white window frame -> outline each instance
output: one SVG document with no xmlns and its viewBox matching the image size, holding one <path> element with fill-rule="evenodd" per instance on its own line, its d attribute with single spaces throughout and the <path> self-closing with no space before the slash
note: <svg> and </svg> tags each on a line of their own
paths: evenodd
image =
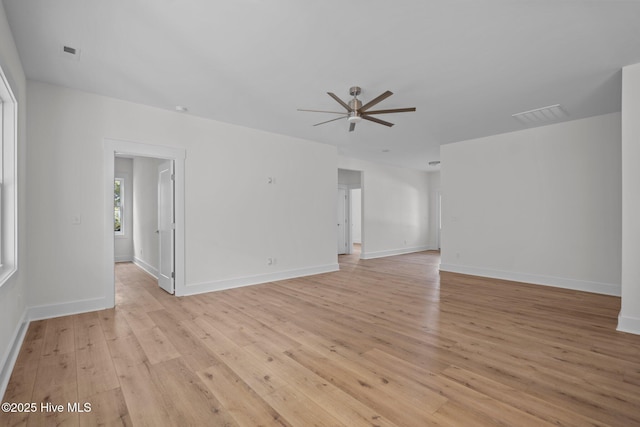
<svg viewBox="0 0 640 427">
<path fill-rule="evenodd" d="M 17 270 L 18 263 L 17 232 L 18 225 L 17 204 L 17 127 L 18 104 L 4 72 L 0 66 L 0 146 L 1 150 L 0 159 L 0 286 L 7 282 Z"/>
<path fill-rule="evenodd" d="M 126 182 L 125 178 L 116 176 L 114 179 L 114 186 L 116 181 L 120 181 L 120 225 L 121 223 L 120 231 L 114 231 L 114 236 L 125 237 L 125 221 L 124 217 L 125 203 L 125 182 Z M 115 215 L 114 220 L 115 222 Z"/>
</svg>

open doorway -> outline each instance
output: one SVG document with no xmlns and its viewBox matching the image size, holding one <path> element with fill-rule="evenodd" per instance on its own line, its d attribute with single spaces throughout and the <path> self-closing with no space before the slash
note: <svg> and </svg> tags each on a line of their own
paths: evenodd
<svg viewBox="0 0 640 427">
<path fill-rule="evenodd" d="M 338 254 L 360 254 L 364 245 L 363 214 L 362 203 L 363 199 L 362 176 L 363 172 L 356 170 L 338 169 L 337 217 L 337 226 Z"/>
<path fill-rule="evenodd" d="M 114 173 L 114 242 L 116 305 L 137 301 L 142 295 L 151 296 L 145 290 L 157 295 L 154 288 L 158 287 L 169 294 L 174 294 L 173 263 L 174 258 L 173 233 L 174 192 L 173 185 L 173 160 L 145 157 L 116 155 Z"/>
<path fill-rule="evenodd" d="M 350 190 L 350 208 L 351 230 L 352 252 L 354 254 L 360 255 L 362 251 L 362 188 L 355 188 Z"/>
<path fill-rule="evenodd" d="M 139 205 L 147 208 L 146 220 L 139 220 L 140 224 L 136 233 L 133 198 L 127 203 L 127 186 L 120 184 L 123 191 L 121 195 L 121 230 L 126 233 L 127 207 L 131 212 L 131 243 L 133 247 L 130 253 L 132 261 L 138 259 L 139 265 L 152 274 L 156 270 L 157 277 L 168 276 L 172 283 L 166 290 L 177 295 L 184 295 L 184 169 L 185 149 L 175 148 L 104 139 L 105 247 L 105 263 L 104 282 L 105 298 L 110 307 L 115 306 L 115 279 L 114 266 L 116 259 L 116 235 L 118 226 L 116 220 L 117 210 L 115 204 L 116 174 L 116 158 L 131 158 L 133 163 L 130 180 L 135 184 L 135 165 L 137 160 L 151 164 L 155 189 L 138 193 L 142 195 L 157 194 L 158 202 L 151 208 L 141 200 Z M 154 239 L 158 241 L 157 252 L 152 245 L 145 246 L 144 234 L 149 239 L 148 234 L 158 234 Z M 172 239 L 164 239 L 169 244 L 162 248 L 163 223 Z M 170 213 L 169 220 L 163 220 L 161 214 L 164 208 Z M 173 196 L 170 203 L 166 203 L 166 196 L 169 192 Z M 157 262 L 145 262 L 144 258 L 153 260 L 156 254 Z M 134 198 L 136 193 L 131 184 L 130 194 Z M 170 182 L 171 189 L 167 191 L 166 182 Z M 163 178 L 165 183 L 165 191 L 162 190 Z"/>
</svg>

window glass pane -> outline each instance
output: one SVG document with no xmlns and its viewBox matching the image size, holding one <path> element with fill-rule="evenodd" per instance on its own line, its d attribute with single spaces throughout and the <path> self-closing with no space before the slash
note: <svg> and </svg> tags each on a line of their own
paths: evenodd
<svg viewBox="0 0 640 427">
<path fill-rule="evenodd" d="M 114 182 L 114 231 L 117 233 L 123 233 L 122 224 L 122 189 L 122 179 L 117 178 Z"/>
</svg>

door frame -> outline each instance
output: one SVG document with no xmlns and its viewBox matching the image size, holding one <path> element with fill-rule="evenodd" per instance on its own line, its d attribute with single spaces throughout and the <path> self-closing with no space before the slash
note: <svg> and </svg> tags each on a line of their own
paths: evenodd
<svg viewBox="0 0 640 427">
<path fill-rule="evenodd" d="M 366 259 L 362 257 L 366 255 L 365 246 L 366 235 L 365 214 L 365 170 L 353 169 L 338 167 L 338 175 L 340 174 L 340 170 L 359 173 L 358 183 L 349 183 L 351 184 L 340 183 L 340 179 L 338 179 L 338 188 L 344 188 L 348 189 L 348 196 L 349 200 L 348 213 L 349 224 L 348 231 L 348 254 L 353 254 L 353 238 L 351 230 L 352 219 L 351 204 L 350 202 L 351 198 L 351 190 L 356 189 L 361 189 L 361 195 L 360 205 L 361 211 L 360 219 L 361 231 L 361 250 L 360 259 Z"/>
<path fill-rule="evenodd" d="M 104 259 L 104 270 L 103 274 L 105 302 L 106 308 L 111 308 L 115 306 L 115 276 L 114 267 L 115 263 L 113 225 L 113 182 L 115 178 L 115 155 L 121 155 L 156 158 L 174 161 L 175 189 L 174 209 L 176 226 L 174 239 L 175 295 L 180 296 L 184 295 L 186 290 L 185 279 L 185 167 L 186 149 L 127 141 L 105 138 L 103 144 L 104 185 L 103 189 L 104 199 Z"/>
<path fill-rule="evenodd" d="M 338 196 L 343 189 L 345 193 L 345 205 L 344 212 L 345 218 L 343 218 L 344 234 L 346 248 L 344 254 L 350 254 L 353 252 L 352 248 L 353 244 L 351 234 L 351 219 L 350 196 L 350 191 L 348 186 L 344 185 L 338 185 Z"/>
<path fill-rule="evenodd" d="M 158 247 L 159 251 L 158 262 L 158 286 L 170 294 L 175 294 L 175 261 L 174 257 L 175 247 L 175 209 L 174 172 L 175 168 L 173 160 L 164 160 L 157 166 L 157 178 L 158 210 L 157 214 L 158 220 Z M 170 190 L 169 200 L 171 201 L 171 205 L 165 205 L 163 202 L 164 191 L 162 173 L 169 173 L 168 179 Z M 165 257 L 166 245 L 171 249 L 171 256 L 168 261 L 169 272 L 164 274 L 166 266 L 163 261 Z M 168 245 L 164 243 L 165 235 L 168 231 L 169 240 Z M 167 222 L 165 216 L 167 213 L 169 217 Z M 170 208 L 168 213 L 166 207 Z"/>
</svg>

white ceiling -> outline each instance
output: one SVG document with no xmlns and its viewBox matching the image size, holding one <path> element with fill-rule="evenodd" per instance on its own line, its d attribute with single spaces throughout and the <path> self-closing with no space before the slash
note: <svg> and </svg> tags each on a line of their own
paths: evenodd
<svg viewBox="0 0 640 427">
<path fill-rule="evenodd" d="M 316 0 L 4 0 L 6 12 L 28 78 L 172 110 L 178 105 L 187 106 L 190 114 L 335 145 L 343 155 L 430 171 L 427 162 L 439 159 L 440 144 L 522 129 L 526 126 L 510 116 L 514 113 L 560 103 L 569 115 L 568 120 L 620 111 L 621 67 L 640 62 L 640 1 L 492 0 Z M 364 103 L 388 89 L 395 93 L 375 108 L 417 107 L 417 112 L 377 116 L 396 124 L 390 128 L 366 121 L 358 124 L 351 134 L 344 119 L 313 128 L 312 124 L 336 117 L 330 114 L 297 112 L 297 107 L 338 111 L 342 108 L 325 93 L 331 91 L 347 101 L 349 86 L 360 85 Z M 80 50 L 79 60 L 68 59 L 61 53 L 63 44 Z"/>
</svg>

